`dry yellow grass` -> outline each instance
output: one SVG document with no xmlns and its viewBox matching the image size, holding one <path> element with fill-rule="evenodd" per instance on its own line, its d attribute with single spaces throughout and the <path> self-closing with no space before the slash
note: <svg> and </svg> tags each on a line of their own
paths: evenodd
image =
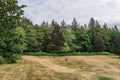
<svg viewBox="0 0 120 80">
<path fill-rule="evenodd" d="M 114 56 L 82 56 L 58 57 L 55 58 L 51 57 L 44 57 L 26 56 L 22 56 L 23 59 L 21 60 L 16 64 L 14 64 L 0 65 L 0 80 L 98 80 L 98 77 L 103 76 L 110 78 L 113 80 L 120 80 L 120 59 Z"/>
</svg>

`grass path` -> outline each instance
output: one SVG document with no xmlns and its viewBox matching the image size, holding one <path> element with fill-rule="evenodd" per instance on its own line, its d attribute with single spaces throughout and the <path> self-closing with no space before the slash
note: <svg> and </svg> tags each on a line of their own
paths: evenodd
<svg viewBox="0 0 120 80">
<path fill-rule="evenodd" d="M 29 61 L 38 62 L 38 64 L 44 65 L 43 66 L 48 68 L 57 72 L 64 73 L 73 73 L 77 71 L 74 69 L 72 69 L 59 65 L 52 62 L 48 59 L 43 59 L 38 57 L 30 56 L 23 56 L 22 58 Z"/>
</svg>

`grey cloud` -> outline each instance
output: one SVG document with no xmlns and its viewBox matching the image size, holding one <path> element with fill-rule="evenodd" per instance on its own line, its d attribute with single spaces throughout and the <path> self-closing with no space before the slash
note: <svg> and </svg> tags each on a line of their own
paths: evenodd
<svg viewBox="0 0 120 80">
<path fill-rule="evenodd" d="M 69 25 L 72 21 L 73 17 L 76 17 L 78 21 L 79 23 L 80 21 L 80 24 L 88 23 L 89 19 L 92 17 L 93 17 L 102 23 L 105 22 L 107 22 L 109 24 L 120 23 L 120 17 L 119 19 L 120 15 L 119 16 L 120 12 L 120 0 L 19 0 L 19 4 L 25 4 L 29 7 L 25 8 L 25 16 L 31 19 L 34 23 L 35 24 L 39 24 L 44 20 L 49 22 L 53 19 L 57 20 L 59 23 L 62 19 L 66 19 L 65 20 Z"/>
</svg>

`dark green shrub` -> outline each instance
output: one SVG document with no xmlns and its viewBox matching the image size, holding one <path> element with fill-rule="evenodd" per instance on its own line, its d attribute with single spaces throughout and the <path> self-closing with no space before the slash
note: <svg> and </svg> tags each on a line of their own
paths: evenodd
<svg viewBox="0 0 120 80">
<path fill-rule="evenodd" d="M 8 58 L 13 54 L 9 52 L 5 52 L 0 54 L 5 58 Z"/>
<path fill-rule="evenodd" d="M 8 58 L 8 62 L 11 63 L 16 63 L 17 61 L 18 60 L 22 57 L 18 54 L 13 54 Z"/>
<path fill-rule="evenodd" d="M 3 64 L 4 63 L 4 59 L 1 55 L 0 57 L 0 64 Z"/>
</svg>

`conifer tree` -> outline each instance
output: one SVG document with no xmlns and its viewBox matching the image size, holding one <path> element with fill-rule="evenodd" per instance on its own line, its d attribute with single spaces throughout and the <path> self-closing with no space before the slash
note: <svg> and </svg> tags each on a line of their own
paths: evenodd
<svg viewBox="0 0 120 80">
<path fill-rule="evenodd" d="M 74 18 L 72 23 L 71 27 L 74 31 L 77 30 L 78 26 L 78 22 L 77 22 L 76 18 Z"/>
<path fill-rule="evenodd" d="M 61 23 L 61 26 L 64 27 L 66 23 L 65 23 L 64 19 Z"/>
<path fill-rule="evenodd" d="M 94 42 L 93 51 L 96 52 L 103 52 L 105 47 L 104 44 L 104 42 L 102 38 L 98 37 L 96 37 Z"/>
<path fill-rule="evenodd" d="M 120 36 L 116 36 L 114 40 L 113 46 L 114 52 L 115 53 L 118 55 L 119 55 L 119 59 L 120 57 Z"/>
<path fill-rule="evenodd" d="M 63 33 L 60 28 L 60 26 L 56 23 L 53 29 L 51 35 L 50 33 L 51 43 L 52 44 L 51 48 L 53 52 L 59 52 L 62 48 L 63 46 L 64 48 L 65 39 L 64 41 Z"/>
<path fill-rule="evenodd" d="M 95 26 L 95 22 L 94 18 L 91 18 L 88 26 L 90 28 Z"/>
</svg>

